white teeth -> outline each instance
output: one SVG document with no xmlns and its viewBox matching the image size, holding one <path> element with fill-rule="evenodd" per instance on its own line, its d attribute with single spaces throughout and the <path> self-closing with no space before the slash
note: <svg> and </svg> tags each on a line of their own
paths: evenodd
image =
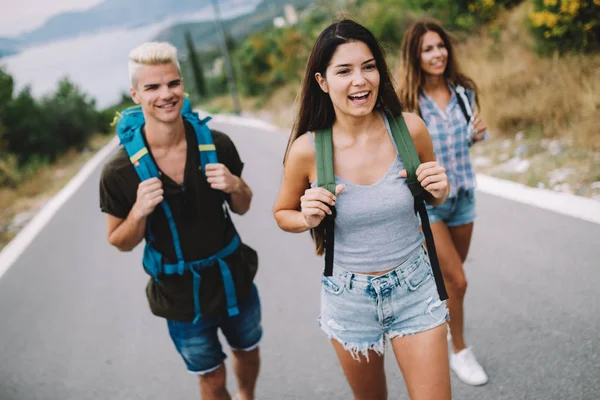
<svg viewBox="0 0 600 400">
<path fill-rule="evenodd" d="M 369 95 L 369 92 L 363 92 L 355 94 L 348 96 L 351 98 L 356 99 L 363 98 Z"/>
</svg>

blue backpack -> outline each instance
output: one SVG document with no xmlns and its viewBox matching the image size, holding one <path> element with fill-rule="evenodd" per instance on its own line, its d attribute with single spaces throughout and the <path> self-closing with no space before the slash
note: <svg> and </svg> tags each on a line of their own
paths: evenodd
<svg viewBox="0 0 600 400">
<path fill-rule="evenodd" d="M 240 245 L 240 239 L 237 233 L 229 244 L 211 257 L 194 261 L 184 261 L 178 232 L 172 214 L 167 202 L 163 200 L 161 204 L 169 224 L 178 263 L 168 264 L 163 262 L 163 256 L 153 246 L 154 237 L 150 231 L 149 217 L 145 234 L 146 241 L 143 258 L 143 266 L 147 273 L 157 282 L 162 274 L 168 275 L 177 274 L 181 275 L 190 270 L 194 277 L 193 288 L 194 292 L 195 314 L 194 324 L 202 317 L 200 309 L 200 296 L 201 270 L 208 267 L 218 265 L 223 279 L 229 317 L 239 314 L 235 289 L 231 272 L 224 258 L 234 253 Z M 148 151 L 142 133 L 142 128 L 146 122 L 140 105 L 127 109 L 117 114 L 116 131 L 121 143 L 124 147 L 141 181 L 155 177 L 159 177 L 159 171 Z M 197 113 L 193 111 L 190 101 L 185 97 L 182 112 L 182 117 L 193 126 L 197 139 L 201 165 L 204 173 L 206 164 L 218 163 L 217 155 L 211 132 L 206 123 L 211 117 L 200 120 Z M 226 217 L 228 218 L 226 203 L 223 196 L 223 206 Z"/>
</svg>

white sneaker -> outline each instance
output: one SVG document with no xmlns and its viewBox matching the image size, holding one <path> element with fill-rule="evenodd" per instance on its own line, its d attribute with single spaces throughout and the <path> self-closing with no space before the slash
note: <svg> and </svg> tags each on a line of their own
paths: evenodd
<svg viewBox="0 0 600 400">
<path fill-rule="evenodd" d="M 450 356 L 450 368 L 457 375 L 460 380 L 469 385 L 476 386 L 486 384 L 488 381 L 488 377 L 481 365 L 478 362 L 470 347 L 468 347 L 455 354 L 452 352 Z"/>
</svg>

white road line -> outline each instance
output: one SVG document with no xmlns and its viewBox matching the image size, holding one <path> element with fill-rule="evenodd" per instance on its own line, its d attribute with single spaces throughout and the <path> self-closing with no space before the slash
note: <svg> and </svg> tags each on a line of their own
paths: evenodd
<svg viewBox="0 0 600 400">
<path fill-rule="evenodd" d="M 118 140 L 116 137 L 101 149 L 92 159 L 88 161 L 60 192 L 49 200 L 35 216 L 0 253 L 0 279 L 56 213 L 72 196 L 106 158 L 111 154 L 114 149 L 118 147 Z"/>
<path fill-rule="evenodd" d="M 573 195 L 566 193 L 556 192 L 545 189 L 532 188 L 521 184 L 481 174 L 477 174 L 477 190 L 489 194 L 544 209 L 590 222 L 600 224 L 600 201 Z"/>
</svg>

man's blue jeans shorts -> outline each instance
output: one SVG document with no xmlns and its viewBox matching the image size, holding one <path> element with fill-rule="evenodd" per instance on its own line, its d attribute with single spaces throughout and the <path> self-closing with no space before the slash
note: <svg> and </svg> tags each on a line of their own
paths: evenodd
<svg viewBox="0 0 600 400">
<path fill-rule="evenodd" d="M 230 317 L 226 314 L 212 317 L 203 317 L 196 323 L 167 320 L 168 330 L 176 348 L 183 359 L 189 372 L 196 375 L 203 375 L 214 371 L 220 367 L 226 358 L 217 334 L 220 328 L 231 348 L 235 350 L 250 351 L 258 347 L 262 334 L 260 302 L 256 286 L 253 287 L 249 295 L 238 304 L 240 312 L 237 316 Z"/>
</svg>

